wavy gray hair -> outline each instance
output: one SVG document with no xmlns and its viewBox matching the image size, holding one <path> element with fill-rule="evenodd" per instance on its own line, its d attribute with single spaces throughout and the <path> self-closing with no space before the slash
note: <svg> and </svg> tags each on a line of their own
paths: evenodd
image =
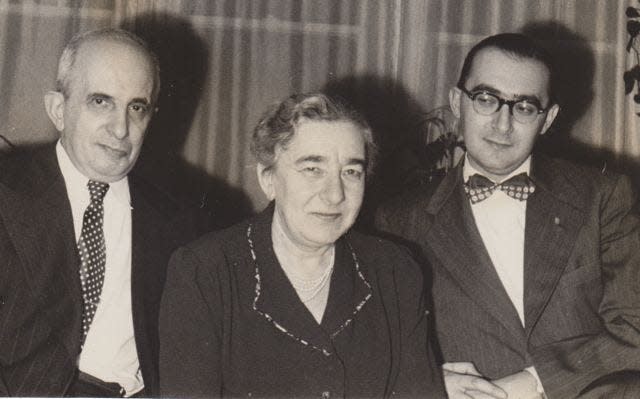
<svg viewBox="0 0 640 399">
<path fill-rule="evenodd" d="M 251 150 L 258 162 L 270 169 L 275 163 L 276 147 L 285 148 L 295 135 L 296 129 L 301 119 L 313 121 L 342 121 L 354 123 L 362 132 L 365 143 L 366 176 L 370 178 L 374 169 L 377 153 L 377 149 L 371 128 L 362 115 L 344 102 L 336 98 L 332 98 L 322 93 L 307 93 L 305 94 L 295 94 L 273 107 L 264 114 L 254 130 L 251 143 Z"/>
</svg>

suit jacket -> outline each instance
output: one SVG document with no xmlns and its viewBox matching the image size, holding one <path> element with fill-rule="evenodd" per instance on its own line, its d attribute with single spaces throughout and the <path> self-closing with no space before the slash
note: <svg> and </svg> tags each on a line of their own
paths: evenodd
<svg viewBox="0 0 640 399">
<path fill-rule="evenodd" d="M 621 386 L 607 375 L 622 376 L 621 381 L 633 381 L 640 369 L 640 221 L 635 208 L 635 197 L 627 178 L 578 166 L 569 162 L 533 155 L 531 175 L 537 186 L 536 192 L 528 199 L 526 213 L 524 268 L 524 328 L 496 272 L 476 226 L 469 202 L 463 190 L 462 162 L 433 189 L 419 190 L 402 196 L 382 207 L 376 217 L 377 226 L 416 245 L 420 255 L 432 266 L 435 324 L 443 360 L 449 362 L 472 361 L 481 373 L 492 380 L 535 366 L 549 398 L 571 398 L 588 391 L 605 379 L 615 390 Z M 625 379 L 630 369 L 633 376 Z"/>
<path fill-rule="evenodd" d="M 13 154 L 0 162 L 0 394 L 16 396 L 63 396 L 75 375 L 80 351 L 82 306 L 80 282 L 78 275 L 79 260 L 75 239 L 71 209 L 64 181 L 58 165 L 54 146 L 47 146 L 30 153 Z M 157 330 L 159 306 L 169 256 L 172 250 L 195 235 L 190 223 L 178 206 L 162 193 L 131 174 L 129 180 L 132 205 L 132 310 L 136 345 L 147 394 L 156 394 L 158 389 L 158 341 Z"/>
</svg>

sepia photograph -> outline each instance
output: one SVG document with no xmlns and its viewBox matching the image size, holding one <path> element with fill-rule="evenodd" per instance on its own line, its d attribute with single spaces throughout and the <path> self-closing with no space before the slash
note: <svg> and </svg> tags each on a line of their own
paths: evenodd
<svg viewBox="0 0 640 399">
<path fill-rule="evenodd" d="M 273 398 L 640 399 L 640 0 L 0 0 L 0 397 Z"/>
</svg>

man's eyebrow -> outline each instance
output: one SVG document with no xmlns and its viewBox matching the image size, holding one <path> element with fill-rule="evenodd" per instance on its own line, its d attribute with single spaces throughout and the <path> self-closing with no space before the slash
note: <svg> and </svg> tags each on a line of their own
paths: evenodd
<svg viewBox="0 0 640 399">
<path fill-rule="evenodd" d="M 138 97 L 140 98 L 135 98 L 130 101 L 130 103 L 140 103 L 146 105 L 148 105 L 150 103 L 148 99 L 146 98 L 142 98 Z"/>
<path fill-rule="evenodd" d="M 363 167 L 363 168 L 366 167 L 366 162 L 364 159 L 360 158 L 351 158 L 347 160 L 347 165 L 359 165 Z"/>
<path fill-rule="evenodd" d="M 504 93 L 490 85 L 484 84 L 480 84 L 473 87 L 470 92 L 486 91 L 493 94 L 500 96 L 506 99 Z M 541 104 L 541 100 L 537 96 L 533 95 L 526 95 L 528 94 L 520 95 L 516 94 L 514 100 L 519 101 L 525 100 L 539 105 Z"/>
<path fill-rule="evenodd" d="M 326 157 L 319 155 L 306 155 L 308 156 L 303 156 L 295 160 L 295 164 L 299 164 L 307 162 L 313 162 L 318 163 L 322 162 L 326 160 Z"/>
<path fill-rule="evenodd" d="M 113 98 L 113 97 L 104 93 L 98 92 L 93 92 L 95 93 L 90 93 L 87 95 L 87 99 L 90 100 L 96 98 L 101 98 L 109 100 L 112 100 Z"/>
<path fill-rule="evenodd" d="M 496 94 L 502 94 L 502 92 L 492 86 L 485 84 L 479 84 L 470 89 L 469 91 L 472 92 L 485 91 Z"/>
</svg>

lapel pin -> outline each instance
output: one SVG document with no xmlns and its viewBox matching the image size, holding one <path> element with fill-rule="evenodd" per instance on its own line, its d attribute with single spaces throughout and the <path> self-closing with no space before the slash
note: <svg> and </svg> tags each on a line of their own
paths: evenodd
<svg viewBox="0 0 640 399">
<path fill-rule="evenodd" d="M 555 218 L 554 216 L 554 224 L 558 226 L 560 225 L 560 218 L 556 216 Z"/>
</svg>

